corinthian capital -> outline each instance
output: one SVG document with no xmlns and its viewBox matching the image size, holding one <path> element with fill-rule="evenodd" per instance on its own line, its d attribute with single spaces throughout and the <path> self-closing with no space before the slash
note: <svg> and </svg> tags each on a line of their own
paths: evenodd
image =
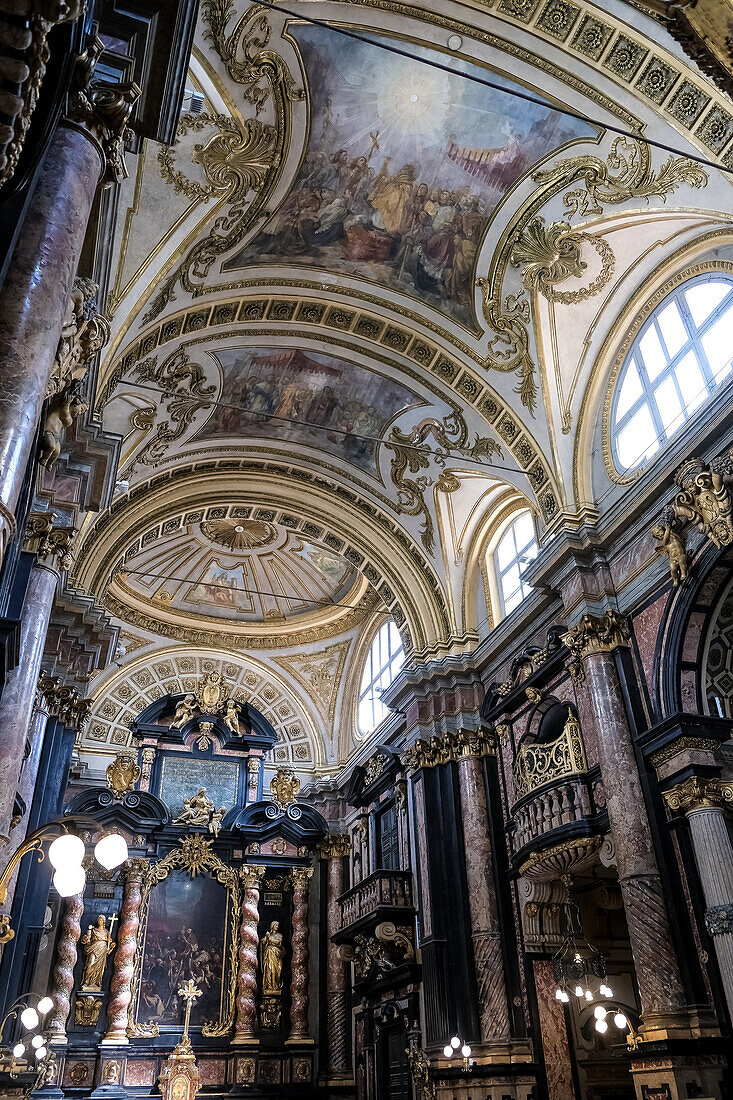
<svg viewBox="0 0 733 1100">
<path fill-rule="evenodd" d="M 239 874 L 244 888 L 252 888 L 259 889 L 262 880 L 266 872 L 265 865 L 247 865 L 240 868 Z"/>
<path fill-rule="evenodd" d="M 609 610 L 600 616 L 584 614 L 576 625 L 568 630 L 562 637 L 562 641 L 575 656 L 581 657 L 592 653 L 609 652 L 628 643 L 630 632 L 626 617 L 613 610 Z"/>
<path fill-rule="evenodd" d="M 39 562 L 52 565 L 57 563 L 59 568 L 63 570 L 68 569 L 71 563 L 71 544 L 76 532 L 73 527 L 55 527 L 56 514 L 51 512 L 30 512 L 26 525 L 23 546 L 23 550 L 35 554 Z"/>
<path fill-rule="evenodd" d="M 671 810 L 685 813 L 705 808 L 733 808 L 733 780 L 726 780 L 715 778 L 705 778 L 694 776 L 689 779 L 677 785 L 668 791 L 663 792 L 666 801 Z"/>
<path fill-rule="evenodd" d="M 348 836 L 341 834 L 336 835 L 329 835 L 325 837 L 319 842 L 318 846 L 323 858 L 330 859 L 342 858 L 350 853 L 351 847 L 350 841 Z"/>
<path fill-rule="evenodd" d="M 100 38 L 95 36 L 78 60 L 75 75 L 75 88 L 70 98 L 68 120 L 74 126 L 85 131 L 98 147 L 105 166 L 101 181 L 103 186 L 122 181 L 128 174 L 125 162 L 125 147 L 131 141 L 133 134 L 128 124 L 134 106 L 141 94 L 141 90 L 134 81 L 111 84 L 94 78 L 95 67 L 104 47 Z"/>
<path fill-rule="evenodd" d="M 291 870 L 291 877 L 292 885 L 294 890 L 307 890 L 309 881 L 313 874 L 313 867 L 293 867 Z"/>
</svg>

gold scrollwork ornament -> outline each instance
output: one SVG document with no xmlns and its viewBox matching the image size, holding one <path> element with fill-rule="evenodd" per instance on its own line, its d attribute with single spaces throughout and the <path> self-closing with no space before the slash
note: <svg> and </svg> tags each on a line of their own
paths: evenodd
<svg viewBox="0 0 733 1100">
<path fill-rule="evenodd" d="M 514 242 L 510 255 L 510 263 L 516 267 L 523 267 L 522 280 L 526 289 L 539 292 L 550 301 L 565 304 L 572 304 L 592 297 L 608 283 L 614 271 L 615 259 L 610 245 L 600 237 L 576 230 L 568 222 L 558 222 L 545 225 L 544 219 L 538 216 L 525 227 Z M 554 286 L 571 278 L 581 279 L 588 265 L 581 257 L 582 245 L 587 242 L 597 253 L 601 261 L 600 273 L 586 286 L 575 290 L 557 291 Z"/>
</svg>

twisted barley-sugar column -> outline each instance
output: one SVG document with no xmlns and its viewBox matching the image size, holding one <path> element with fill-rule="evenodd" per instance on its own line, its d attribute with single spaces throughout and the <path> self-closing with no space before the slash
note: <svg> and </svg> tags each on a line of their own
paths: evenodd
<svg viewBox="0 0 733 1100">
<path fill-rule="evenodd" d="M 458 768 L 464 839 L 465 862 L 475 970 L 479 996 L 480 1034 L 482 1043 L 505 1042 L 510 1038 L 510 1024 L 498 914 L 498 908 L 493 879 L 493 854 L 488 829 L 488 812 L 481 757 L 492 750 L 492 746 L 477 735 L 461 738 Z"/>
<path fill-rule="evenodd" d="M 53 1007 L 45 1023 L 47 1042 L 53 1045 L 64 1045 L 68 1042 L 65 1029 L 70 1010 L 74 979 L 74 969 L 77 959 L 77 946 L 81 933 L 81 920 L 84 909 L 84 892 L 70 897 L 66 900 L 56 952 L 56 958 L 52 974 L 50 995 L 54 1003 Z"/>
<path fill-rule="evenodd" d="M 308 944 L 309 930 L 308 924 L 309 908 L 309 882 L 313 872 L 312 867 L 297 867 L 292 869 L 293 897 L 292 935 L 291 942 L 291 995 L 290 1018 L 291 1031 L 286 1043 L 296 1043 L 309 1040 L 308 1032 L 309 986 L 309 948 Z"/>
<path fill-rule="evenodd" d="M 260 885 L 266 869 L 263 865 L 253 865 L 241 868 L 240 874 L 243 885 L 243 896 L 239 934 L 238 971 L 235 1035 L 231 1044 L 256 1044 L 258 1040 L 255 1035 L 257 1019 L 257 988 L 259 901 Z"/>
<path fill-rule="evenodd" d="M 102 1044 L 128 1044 L 129 1007 L 131 1000 L 131 989 L 139 926 L 139 914 L 142 897 L 142 885 L 150 861 L 144 858 L 132 858 L 125 865 L 125 882 L 122 906 L 120 911 L 116 950 L 114 956 L 107 1015 L 107 1029 Z"/>
<path fill-rule="evenodd" d="M 582 660 L 585 682 L 596 725 L 599 760 L 618 872 L 645 1029 L 647 1033 L 665 1030 L 675 1016 L 679 1019 L 685 1008 L 684 993 L 648 817 L 613 651 L 620 646 L 628 645 L 629 629 L 624 617 L 612 610 L 599 617 L 587 614 L 562 638 L 569 650 Z"/>
<path fill-rule="evenodd" d="M 351 844 L 346 835 L 332 835 L 325 838 L 319 846 L 323 857 L 327 862 L 327 887 L 326 910 L 327 938 L 326 983 L 327 1039 L 327 1073 L 332 1076 L 344 1075 L 347 1065 L 347 1018 L 348 1008 L 345 963 L 340 959 L 338 946 L 332 942 L 332 936 L 341 929 L 341 914 L 339 898 L 344 891 L 344 875 L 343 858 L 350 853 Z"/>
</svg>

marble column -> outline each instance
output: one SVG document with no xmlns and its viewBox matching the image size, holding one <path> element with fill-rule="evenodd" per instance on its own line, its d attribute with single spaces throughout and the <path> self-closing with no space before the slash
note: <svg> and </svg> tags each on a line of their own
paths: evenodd
<svg viewBox="0 0 733 1100">
<path fill-rule="evenodd" d="M 33 710 L 47 630 L 60 572 L 64 565 L 73 529 L 53 527 L 53 514 L 33 514 L 29 517 L 26 548 L 36 552 L 37 559 L 31 570 L 21 614 L 19 664 L 9 675 L 0 699 L 0 861 L 9 834 L 14 802 Z"/>
<path fill-rule="evenodd" d="M 285 1044 L 310 1042 L 308 1017 L 309 1009 L 309 884 L 314 870 L 310 867 L 292 868 L 293 904 L 291 949 L 291 979 L 290 1034 Z"/>
<path fill-rule="evenodd" d="M 138 935 L 143 882 L 149 866 L 149 860 L 145 858 L 131 858 L 124 865 L 125 881 L 117 935 L 117 944 L 113 960 L 113 968 L 110 983 L 106 1017 L 107 1027 L 102 1043 L 109 1045 L 128 1045 L 129 1010 L 131 999 L 131 989 Z"/>
<path fill-rule="evenodd" d="M 0 297 L 0 561 L 16 527 L 14 515 L 60 339 L 96 189 L 101 177 L 119 178 L 124 171 L 123 140 L 130 111 L 140 92 L 135 85 L 119 85 L 78 91 L 74 100 L 78 107 L 78 116 L 62 122 L 54 133 L 10 263 Z M 88 52 L 90 77 L 103 43 L 92 43 Z"/>
<path fill-rule="evenodd" d="M 689 824 L 693 849 L 706 905 L 705 924 L 713 942 L 729 1012 L 733 1019 L 733 847 L 726 817 L 726 807 L 733 810 L 733 780 L 693 777 L 663 793 L 670 809 L 683 811 Z"/>
<path fill-rule="evenodd" d="M 19 820 L 11 819 L 9 835 L 8 852 L 16 850 L 26 837 L 36 781 L 44 740 L 45 731 L 50 711 L 49 704 L 43 692 L 39 689 L 36 694 L 29 725 L 28 742 L 30 747 L 27 758 L 22 761 L 16 791 L 25 804 L 25 811 Z M 11 911 L 20 865 L 13 873 L 7 885 L 7 894 L 4 908 L 9 912 Z"/>
<path fill-rule="evenodd" d="M 240 872 L 243 888 L 243 896 L 239 937 L 235 1035 L 231 1043 L 238 1045 L 256 1045 L 259 1041 L 256 1036 L 257 1018 L 257 990 L 259 902 L 261 882 L 267 868 L 261 865 L 244 866 Z"/>
<path fill-rule="evenodd" d="M 66 1025 L 70 1011 L 74 980 L 74 969 L 77 959 L 77 947 L 81 932 L 81 920 L 84 909 L 84 897 L 82 892 L 66 899 L 63 905 L 63 915 L 51 979 L 50 995 L 54 1003 L 44 1023 L 44 1031 L 48 1043 L 52 1045 L 63 1045 L 67 1044 Z"/>
<path fill-rule="evenodd" d="M 348 1060 L 348 1007 L 346 967 L 339 955 L 339 948 L 331 939 L 341 929 L 341 912 L 338 898 L 344 893 L 344 873 L 343 860 L 350 852 L 349 838 L 344 835 L 327 836 L 319 847 L 327 865 L 326 923 L 327 935 L 326 985 L 327 1051 L 327 1074 L 330 1079 L 346 1076 Z"/>
<path fill-rule="evenodd" d="M 478 734 L 461 734 L 458 739 L 459 758 L 458 765 L 468 896 L 474 959 L 477 984 L 481 1042 L 485 1044 L 508 1041 L 510 1037 L 510 1024 L 493 868 L 494 859 L 488 829 L 488 812 L 481 757 L 491 751 L 491 745 Z"/>
<path fill-rule="evenodd" d="M 684 993 L 639 773 L 613 651 L 628 644 L 629 631 L 625 618 L 612 610 L 599 617 L 586 614 L 563 638 L 568 650 L 583 661 L 585 684 L 596 726 L 601 773 L 640 999 L 645 1037 L 663 1038 L 676 1031 L 685 1030 Z"/>
</svg>

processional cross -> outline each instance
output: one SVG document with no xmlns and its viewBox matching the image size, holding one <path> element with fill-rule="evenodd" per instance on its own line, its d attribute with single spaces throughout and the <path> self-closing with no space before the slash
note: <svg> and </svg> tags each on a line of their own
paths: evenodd
<svg viewBox="0 0 733 1100">
<path fill-rule="evenodd" d="M 202 991 L 197 988 L 193 979 L 189 979 L 188 982 L 178 989 L 178 993 L 186 1002 L 185 1017 L 183 1039 L 184 1041 L 188 1039 L 188 1032 L 192 1003 L 202 995 Z"/>
</svg>

